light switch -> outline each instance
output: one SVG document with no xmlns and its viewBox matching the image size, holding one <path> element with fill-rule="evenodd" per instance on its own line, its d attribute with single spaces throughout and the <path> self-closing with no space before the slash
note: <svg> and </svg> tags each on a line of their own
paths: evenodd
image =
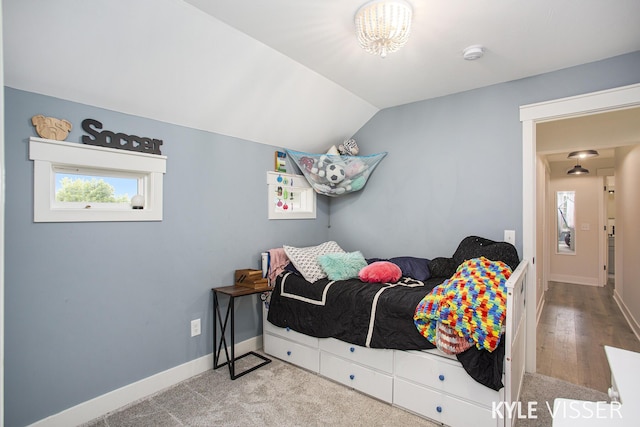
<svg viewBox="0 0 640 427">
<path fill-rule="evenodd" d="M 504 230 L 504 241 L 511 244 L 515 246 L 515 230 Z"/>
</svg>

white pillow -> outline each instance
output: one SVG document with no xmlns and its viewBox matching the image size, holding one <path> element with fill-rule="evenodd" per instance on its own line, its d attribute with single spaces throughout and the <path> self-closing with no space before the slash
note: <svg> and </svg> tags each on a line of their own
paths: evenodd
<svg viewBox="0 0 640 427">
<path fill-rule="evenodd" d="M 308 282 L 312 283 L 327 276 L 317 260 L 317 257 L 330 253 L 344 253 L 345 251 L 334 241 L 328 241 L 317 246 L 300 248 L 284 245 L 283 247 L 287 256 L 296 268 Z"/>
</svg>

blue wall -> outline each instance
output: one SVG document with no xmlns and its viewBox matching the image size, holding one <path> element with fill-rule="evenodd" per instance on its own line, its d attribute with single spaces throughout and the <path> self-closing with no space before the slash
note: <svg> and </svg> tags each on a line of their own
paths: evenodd
<svg viewBox="0 0 640 427">
<path fill-rule="evenodd" d="M 463 236 L 476 234 L 501 241 L 503 229 L 516 229 L 520 252 L 522 235 L 522 137 L 518 106 L 640 82 L 640 52 L 552 73 L 444 97 L 382 110 L 354 136 L 365 154 L 388 150 L 389 154 L 373 173 L 364 191 L 329 200 L 319 196 L 318 220 L 267 221 L 265 172 L 273 167 L 273 152 L 276 148 L 30 93 L 6 88 L 6 199 L 5 424 L 9 427 L 26 425 L 110 391 L 212 352 L 210 287 L 231 283 L 235 268 L 258 267 L 260 251 L 286 243 L 303 246 L 334 238 L 347 250 L 360 250 L 367 256 L 450 256 Z M 29 119 L 36 113 L 69 119 L 76 126 L 67 140 L 80 141 L 82 119 L 95 117 L 108 129 L 163 139 L 168 162 L 164 183 L 164 221 L 148 223 L 33 223 L 33 163 L 28 160 L 27 137 L 36 135 Z M 241 300 L 237 340 L 241 341 L 260 334 L 259 304 L 256 298 Z M 189 321 L 202 317 L 204 334 L 197 338 L 189 337 Z"/>
<path fill-rule="evenodd" d="M 288 244 L 304 246 L 319 243 L 327 239 L 328 201 L 318 197 L 318 219 L 312 220 L 267 221 L 266 170 L 273 170 L 274 147 L 254 143 L 12 89 L 6 87 L 6 245 L 5 392 L 6 427 L 23 426 L 110 391 L 213 352 L 210 288 L 232 283 L 235 268 L 259 268 L 260 251 Z M 168 157 L 164 185 L 164 218 L 162 222 L 33 223 L 33 162 L 28 159 L 28 137 L 37 135 L 29 120 L 36 114 L 69 119 L 75 127 L 66 140 L 77 143 L 84 133 L 79 125 L 85 117 L 100 120 L 105 129 L 163 139 L 162 153 Z M 261 312 L 257 296 L 238 299 L 236 337 L 237 343 L 261 334 Z M 202 318 L 202 335 L 190 338 L 190 319 Z"/>
<path fill-rule="evenodd" d="M 630 54 L 533 77 L 382 110 L 354 135 L 358 145 L 369 153 L 383 151 L 389 152 L 370 178 L 365 191 L 331 201 L 331 220 L 330 237 L 346 246 L 359 249 L 368 257 L 385 257 L 407 255 L 426 257 L 451 256 L 462 238 L 469 235 L 477 235 L 502 241 L 504 229 L 516 229 L 516 246 L 522 256 L 522 131 L 518 108 L 523 105 L 627 85 L 640 82 L 640 51 Z"/>
</svg>

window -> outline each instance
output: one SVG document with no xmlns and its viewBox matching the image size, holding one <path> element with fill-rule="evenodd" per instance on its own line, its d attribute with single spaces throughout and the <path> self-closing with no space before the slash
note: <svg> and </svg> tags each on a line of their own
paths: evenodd
<svg viewBox="0 0 640 427">
<path fill-rule="evenodd" d="M 166 156 L 114 149 L 82 144 L 36 138 L 30 138 L 30 159 L 34 161 L 34 222 L 103 221 L 155 221 L 162 220 L 162 182 L 166 167 Z"/>
<path fill-rule="evenodd" d="M 575 191 L 558 191 L 556 194 L 557 216 L 557 242 L 556 249 L 558 254 L 571 254 L 575 255 L 575 243 L 576 239 L 575 230 Z"/>
<path fill-rule="evenodd" d="M 316 219 L 316 193 L 303 175 L 295 175 L 276 172 L 267 172 L 268 200 L 268 219 Z"/>
<path fill-rule="evenodd" d="M 139 194 L 143 194 L 144 175 L 129 173 L 119 173 L 107 171 L 62 167 L 54 167 L 55 193 L 53 208 L 83 208 L 110 209 L 114 208 L 131 209 L 131 198 Z"/>
</svg>

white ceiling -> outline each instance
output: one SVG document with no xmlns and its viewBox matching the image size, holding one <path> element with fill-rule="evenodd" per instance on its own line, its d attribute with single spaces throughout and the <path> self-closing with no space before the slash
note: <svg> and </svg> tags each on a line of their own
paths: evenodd
<svg viewBox="0 0 640 427">
<path fill-rule="evenodd" d="M 568 169 L 575 164 L 576 160 L 567 159 L 568 152 L 590 149 L 596 149 L 599 153 L 598 159 L 609 159 L 612 166 L 616 147 L 640 144 L 640 108 L 636 107 L 619 110 L 541 123 L 537 124 L 536 131 L 536 142 L 538 154 L 546 158 L 548 162 L 561 164 Z M 590 159 L 581 161 L 588 164 L 593 161 Z"/>
<path fill-rule="evenodd" d="M 358 45 L 354 31 L 354 14 L 366 0 L 185 0 L 188 2 L 335 82 L 379 108 L 384 108 L 513 80 L 640 50 L 640 0 L 472 0 L 408 0 L 413 9 L 412 32 L 407 46 L 383 59 L 364 52 Z M 462 59 L 463 48 L 479 44 L 486 48 L 486 55 L 479 61 L 466 61 Z"/>
<path fill-rule="evenodd" d="M 508 81 L 640 50 L 640 0 L 409 0 L 414 10 L 412 33 L 407 46 L 383 59 L 364 52 L 355 39 L 353 17 L 363 0 L 52 0 L 2 0 L 5 86 L 276 146 L 318 152 L 351 136 L 380 109 Z M 486 55 L 478 61 L 463 61 L 461 51 L 474 43 L 486 46 Z"/>
</svg>

